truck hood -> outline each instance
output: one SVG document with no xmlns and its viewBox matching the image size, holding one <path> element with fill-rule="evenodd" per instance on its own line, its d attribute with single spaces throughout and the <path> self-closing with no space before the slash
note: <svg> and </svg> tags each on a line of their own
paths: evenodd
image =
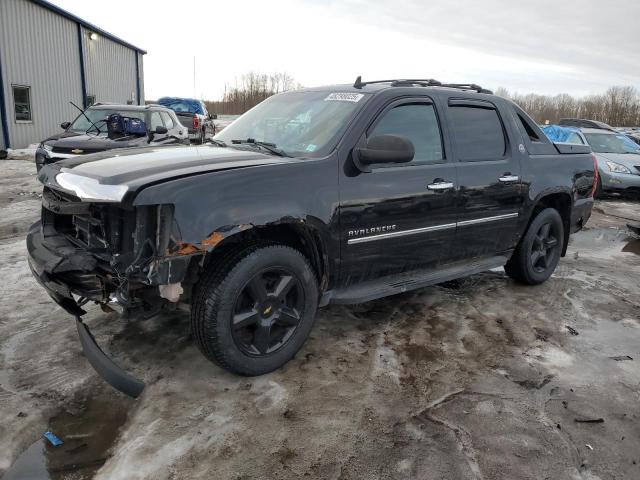
<svg viewBox="0 0 640 480">
<path fill-rule="evenodd" d="M 131 192 L 147 185 L 186 176 L 215 171 L 292 162 L 296 159 L 271 156 L 260 152 L 218 147 L 213 145 L 195 146 L 179 146 L 152 147 L 121 149 L 80 156 L 44 166 L 38 177 L 43 184 L 60 189 L 54 178 L 60 171 L 94 179 L 104 185 L 126 185 Z"/>
<path fill-rule="evenodd" d="M 148 143 L 148 138 L 145 136 L 133 136 L 123 140 L 114 140 L 109 138 L 105 135 L 99 135 L 85 134 L 68 131 L 48 138 L 43 143 L 52 147 L 55 152 L 65 153 L 69 153 L 73 150 L 83 150 L 77 153 L 94 153 L 116 148 L 126 148 L 136 146 L 142 146 Z"/>
</svg>

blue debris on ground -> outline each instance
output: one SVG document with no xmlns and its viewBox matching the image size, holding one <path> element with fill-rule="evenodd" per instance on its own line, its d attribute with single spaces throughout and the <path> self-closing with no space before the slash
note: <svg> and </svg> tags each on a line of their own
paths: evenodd
<svg viewBox="0 0 640 480">
<path fill-rule="evenodd" d="M 49 431 L 48 431 L 43 434 L 43 436 L 54 446 L 58 446 L 63 444 L 63 441 L 59 438 L 53 433 Z"/>
</svg>

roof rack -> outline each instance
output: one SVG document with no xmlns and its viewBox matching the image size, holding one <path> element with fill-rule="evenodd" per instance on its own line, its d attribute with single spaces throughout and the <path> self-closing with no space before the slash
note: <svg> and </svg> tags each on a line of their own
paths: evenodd
<svg viewBox="0 0 640 480">
<path fill-rule="evenodd" d="M 475 91 L 479 93 L 492 94 L 493 92 L 476 84 L 444 84 L 434 79 L 401 79 L 379 80 L 363 82 L 361 76 L 358 76 L 353 85 L 354 88 L 360 89 L 366 85 L 371 84 L 389 83 L 391 87 L 402 86 L 419 86 L 428 87 L 435 86 L 460 89 L 470 91 Z"/>
</svg>

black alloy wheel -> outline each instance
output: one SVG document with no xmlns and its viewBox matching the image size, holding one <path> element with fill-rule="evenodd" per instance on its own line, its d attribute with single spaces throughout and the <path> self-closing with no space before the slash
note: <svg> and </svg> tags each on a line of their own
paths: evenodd
<svg viewBox="0 0 640 480">
<path fill-rule="evenodd" d="M 546 271 L 551 263 L 559 254 L 558 247 L 560 244 L 558 232 L 554 230 L 554 226 L 550 221 L 542 225 L 538 230 L 531 244 L 530 255 L 530 259 L 532 267 L 536 272 L 541 273 Z"/>
<path fill-rule="evenodd" d="M 261 356 L 273 353 L 283 346 L 291 337 L 300 323 L 304 310 L 304 292 L 301 283 L 292 271 L 279 267 L 266 269 L 260 272 L 247 282 L 240 292 L 236 300 L 232 320 L 232 333 L 235 343 L 245 354 L 253 356 Z"/>
<path fill-rule="evenodd" d="M 196 288 L 191 310 L 192 331 L 197 345 L 203 354 L 210 360 L 231 372 L 248 376 L 262 375 L 279 368 L 292 359 L 305 342 L 313 326 L 318 302 L 319 291 L 316 275 L 308 260 L 300 251 L 285 245 L 259 243 L 236 250 L 230 250 L 214 261 L 207 267 Z"/>
<path fill-rule="evenodd" d="M 545 208 L 537 213 L 531 222 L 512 255 L 504 267 L 507 274 L 518 282 L 531 285 L 539 284 L 545 281 L 551 276 L 557 265 L 562 253 L 564 241 L 564 224 L 559 212 L 553 208 Z"/>
</svg>

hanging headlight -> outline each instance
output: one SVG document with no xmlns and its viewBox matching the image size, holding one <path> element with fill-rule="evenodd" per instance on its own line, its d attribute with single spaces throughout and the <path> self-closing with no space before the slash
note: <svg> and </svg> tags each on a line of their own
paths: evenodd
<svg viewBox="0 0 640 480">
<path fill-rule="evenodd" d="M 66 172 L 61 172 L 55 178 L 56 182 L 65 189 L 74 192 L 81 200 L 87 200 L 107 202 L 120 202 L 128 190 L 127 185 L 108 185 L 99 183 L 98 180 L 91 178 Z"/>
</svg>

